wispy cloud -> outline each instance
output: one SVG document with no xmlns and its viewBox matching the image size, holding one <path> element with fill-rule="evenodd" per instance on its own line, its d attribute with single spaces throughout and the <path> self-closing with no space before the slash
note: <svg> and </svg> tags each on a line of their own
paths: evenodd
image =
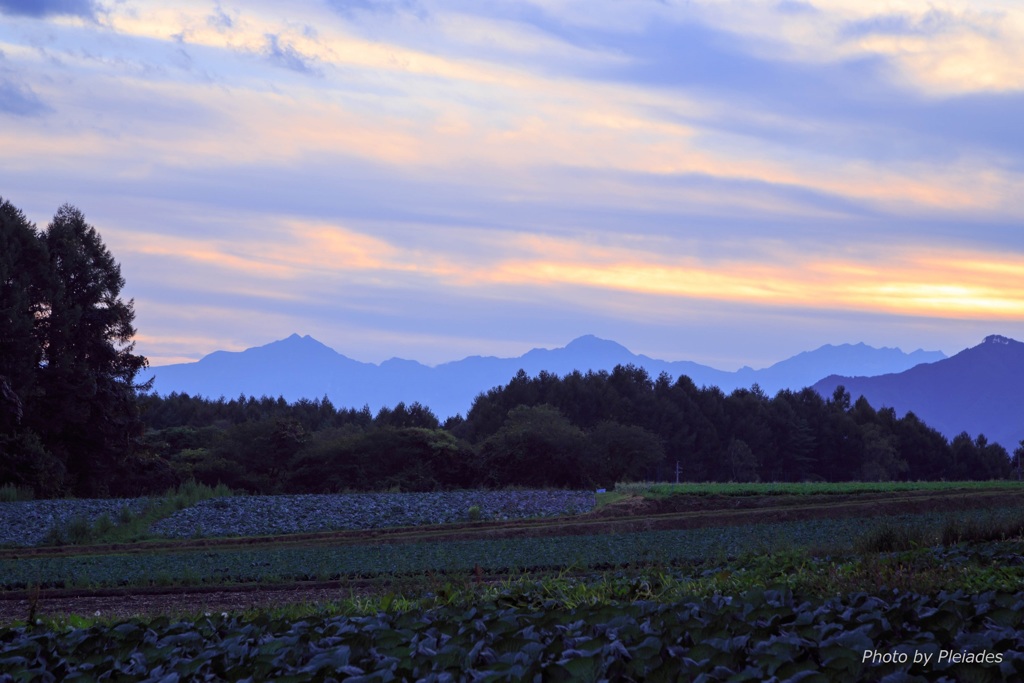
<svg viewBox="0 0 1024 683">
<path fill-rule="evenodd" d="M 6 78 L 0 72 L 0 112 L 21 116 L 36 116 L 52 110 L 42 102 L 31 88 L 26 85 L 18 83 L 12 79 Z"/>
<path fill-rule="evenodd" d="M 18 15 L 39 18 L 53 16 L 76 16 L 86 18 L 95 18 L 97 10 L 97 6 L 94 0 L 0 0 L 0 14 Z"/>
<path fill-rule="evenodd" d="M 63 200 L 79 204 L 114 246 L 136 295 L 146 343 L 167 358 L 180 358 L 188 339 L 232 348 L 292 331 L 313 332 L 375 351 L 380 340 L 407 338 L 441 352 L 488 336 L 534 344 L 588 331 L 616 336 L 617 325 L 663 349 L 677 327 L 709 319 L 734 334 L 747 320 L 786 320 L 774 342 L 781 345 L 787 329 L 819 342 L 838 341 L 824 330 L 865 330 L 864 319 L 914 340 L 943 321 L 969 341 L 996 321 L 1024 333 L 1018 265 L 1024 261 L 1019 232 L 1024 164 L 1024 13 L 1010 3 L 952 0 L 935 7 L 913 2 L 610 2 L 583 0 L 280 3 L 197 0 L 157 5 L 128 1 L 113 3 L 0 3 L 0 106 L 4 196 L 25 197 L 40 222 Z M 720 335 L 704 353 L 726 349 Z"/>
<path fill-rule="evenodd" d="M 319 70 L 315 67 L 311 58 L 303 54 L 292 45 L 281 40 L 277 35 L 267 34 L 264 52 L 270 62 L 295 72 L 312 75 L 319 74 Z"/>
<path fill-rule="evenodd" d="M 1018 320 L 1024 317 L 1024 274 L 1019 259 L 994 252 L 965 252 L 932 248 L 922 252 L 917 244 L 860 245 L 855 253 L 837 254 L 820 244 L 789 245 L 774 239 L 724 248 L 707 237 L 606 239 L 600 244 L 520 232 L 481 233 L 465 228 L 449 228 L 433 233 L 448 239 L 439 243 L 407 246 L 333 224 L 284 219 L 274 232 L 274 244 L 173 237 L 121 239 L 126 252 L 158 256 L 185 269 L 211 269 L 249 294 L 262 284 L 259 295 L 271 299 L 298 299 L 299 294 L 280 283 L 317 280 L 329 290 L 346 282 L 374 283 L 377 287 L 403 289 L 424 281 L 432 290 L 461 289 L 499 298 L 511 287 L 559 289 L 560 285 L 704 300 L 742 302 L 774 307 L 888 312 L 905 316 Z"/>
</svg>

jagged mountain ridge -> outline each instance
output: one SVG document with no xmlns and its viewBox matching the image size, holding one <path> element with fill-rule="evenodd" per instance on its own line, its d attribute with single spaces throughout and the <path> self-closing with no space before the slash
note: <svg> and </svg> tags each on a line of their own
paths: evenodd
<svg viewBox="0 0 1024 683">
<path fill-rule="evenodd" d="M 855 401 L 862 394 L 874 408 L 892 407 L 900 417 L 909 411 L 914 413 L 927 424 L 951 439 L 965 430 L 974 438 L 983 433 L 989 441 L 999 443 L 1012 453 L 1024 437 L 1024 343 L 999 335 L 990 335 L 980 344 L 937 362 L 917 366 L 898 373 L 889 373 L 871 377 L 830 375 L 813 386 L 822 396 L 831 396 L 837 386 L 843 385 Z"/>
<path fill-rule="evenodd" d="M 210 397 L 281 396 L 290 401 L 328 396 L 337 407 L 370 407 L 373 412 L 384 406 L 417 401 L 431 408 L 441 419 L 457 413 L 465 414 L 477 394 L 507 383 L 521 369 L 534 376 L 543 370 L 561 375 L 577 370 L 611 370 L 617 365 L 632 364 L 646 369 L 654 378 L 664 371 L 674 378 L 686 374 L 698 385 L 717 386 L 727 392 L 756 383 L 770 395 L 783 388 L 801 389 L 830 374 L 870 374 L 901 371 L 918 364 L 945 359 L 941 352 L 919 350 L 909 354 L 890 348 L 877 349 L 863 344 L 826 345 L 759 370 L 746 367 L 732 373 L 689 361 L 663 361 L 635 354 L 616 342 L 587 334 L 558 349 L 536 348 L 517 358 L 472 356 L 432 367 L 410 360 L 394 358 L 377 365 L 350 359 L 311 337 L 294 334 L 287 338 L 240 352 L 215 351 L 196 362 L 152 367 L 141 378 L 155 377 L 154 391 L 164 395 L 174 392 Z"/>
</svg>

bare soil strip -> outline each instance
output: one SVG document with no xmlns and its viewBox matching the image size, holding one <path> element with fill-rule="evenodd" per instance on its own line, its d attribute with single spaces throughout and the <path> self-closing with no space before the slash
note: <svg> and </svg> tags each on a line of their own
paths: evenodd
<svg viewBox="0 0 1024 683">
<path fill-rule="evenodd" d="M 334 585 L 315 584 L 311 585 L 249 586 L 220 587 L 213 589 L 185 588 L 157 590 L 140 589 L 117 594 L 51 593 L 45 590 L 36 601 L 36 617 L 54 617 L 73 614 L 117 618 L 126 618 L 143 615 L 191 615 L 207 613 L 236 612 L 284 605 L 327 602 L 349 597 L 354 587 L 334 581 Z M 0 624 L 27 619 L 30 609 L 30 599 L 23 594 L 16 597 L 4 596 L 0 601 Z"/>
</svg>

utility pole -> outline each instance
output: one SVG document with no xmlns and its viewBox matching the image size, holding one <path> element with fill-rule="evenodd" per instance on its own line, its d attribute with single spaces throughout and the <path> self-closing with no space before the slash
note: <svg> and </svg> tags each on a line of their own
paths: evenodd
<svg viewBox="0 0 1024 683">
<path fill-rule="evenodd" d="M 675 467 L 675 473 L 676 483 L 679 484 L 680 482 L 680 463 L 677 459 Z"/>
</svg>

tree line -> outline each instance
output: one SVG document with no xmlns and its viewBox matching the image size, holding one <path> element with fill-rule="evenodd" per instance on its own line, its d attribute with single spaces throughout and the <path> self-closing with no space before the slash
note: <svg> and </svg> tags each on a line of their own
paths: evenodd
<svg viewBox="0 0 1024 683">
<path fill-rule="evenodd" d="M 1018 447 L 1012 461 L 1004 447 L 964 433 L 949 441 L 911 413 L 899 418 L 890 408 L 875 409 L 862 397 L 854 401 L 842 387 L 825 399 L 810 388 L 768 396 L 756 386 L 726 394 L 716 387 L 697 387 L 688 377 L 650 376 L 643 368 L 620 366 L 611 371 L 529 376 L 521 370 L 509 383 L 478 395 L 466 415 L 440 421 L 426 405 L 402 403 L 380 410 L 337 408 L 326 398 L 289 403 L 281 398 L 208 399 L 180 394 L 159 397 L 134 381 L 147 359 L 134 353 L 133 301 L 120 298 L 125 283 L 118 264 L 79 210 L 62 205 L 44 230 L 37 229 L 18 209 L 0 197 L 0 483 L 29 488 L 38 496 L 138 495 L 161 491 L 189 479 L 257 493 L 285 493 L 521 486 L 600 487 L 627 480 L 784 481 L 989 479 L 1010 477 L 1024 450 Z"/>
<path fill-rule="evenodd" d="M 1014 474 L 1012 459 L 1002 446 L 963 433 L 950 441 L 910 413 L 899 419 L 891 408 L 876 410 L 862 397 L 853 402 L 844 388 L 825 399 L 812 390 L 782 391 L 769 398 L 756 386 L 726 394 L 716 387 L 696 387 L 688 377 L 651 376 L 642 368 L 621 365 L 610 371 L 529 376 L 521 371 L 508 384 L 479 395 L 465 417 L 456 416 L 441 423 L 429 409 L 417 403 L 381 409 L 375 416 L 369 409 L 336 409 L 327 398 L 292 403 L 267 397 L 210 400 L 181 394 L 141 396 L 142 415 L 148 426 L 143 449 L 162 464 L 165 484 L 187 478 L 262 493 L 328 492 L 397 489 L 410 491 L 468 487 L 545 486 L 584 488 L 609 486 L 623 480 L 734 481 L 954 480 L 1007 478 Z"/>
</svg>

